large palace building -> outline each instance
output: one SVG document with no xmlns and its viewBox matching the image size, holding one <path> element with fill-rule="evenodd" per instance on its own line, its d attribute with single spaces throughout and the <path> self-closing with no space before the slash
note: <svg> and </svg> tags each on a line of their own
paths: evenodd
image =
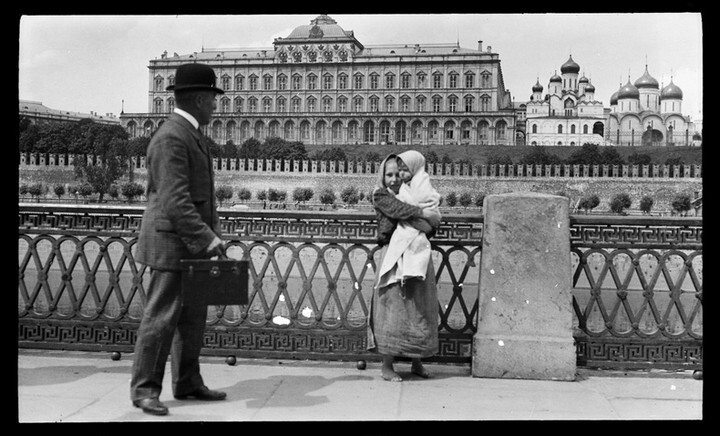
<svg viewBox="0 0 720 436">
<path fill-rule="evenodd" d="M 149 113 L 122 113 L 119 119 L 133 137 L 152 134 L 174 108 L 173 93 L 165 88 L 174 83 L 175 69 L 182 63 L 203 62 L 212 67 L 225 94 L 218 96 L 218 106 L 213 120 L 204 132 L 219 144 L 231 143 L 240 144 L 251 137 L 261 141 L 270 136 L 310 144 L 439 144 L 516 145 L 516 115 L 511 96 L 504 84 L 499 55 L 478 41 L 477 49 L 462 48 L 457 44 L 420 44 L 365 46 L 349 31 L 344 30 L 328 15 L 320 15 L 308 24 L 298 26 L 286 38 L 275 38 L 272 48 L 225 51 L 209 50 L 183 55 L 163 55 L 149 63 Z"/>
</svg>

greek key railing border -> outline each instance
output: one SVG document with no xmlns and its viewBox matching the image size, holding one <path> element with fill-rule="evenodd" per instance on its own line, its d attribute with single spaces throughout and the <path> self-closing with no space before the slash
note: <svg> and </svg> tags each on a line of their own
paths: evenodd
<svg viewBox="0 0 720 436">
<path fill-rule="evenodd" d="M 249 256 L 250 250 L 266 250 L 268 257 L 264 264 L 252 267 L 253 292 L 261 291 L 269 271 L 275 271 L 277 290 L 262 302 L 259 316 L 230 307 L 210 308 L 203 352 L 209 355 L 232 354 L 249 357 L 352 359 L 360 357 L 373 359 L 365 350 L 363 290 L 371 289 L 373 256 L 376 251 L 374 216 L 369 212 L 324 211 L 221 210 L 222 228 L 233 256 Z M 597 282 L 588 290 L 572 289 L 578 364 L 582 366 L 696 368 L 702 365 L 702 220 L 697 218 L 623 217 L 572 215 L 570 219 L 571 252 L 575 259 L 573 286 L 585 275 L 590 276 L 588 262 L 596 258 L 604 259 L 598 273 L 615 281 L 613 286 Z M 20 204 L 18 217 L 19 243 L 26 247 L 24 257 L 19 253 L 18 347 L 132 351 L 139 318 L 136 305 L 144 299 L 143 277 L 149 273 L 143 265 L 136 265 L 131 255 L 144 208 L 131 206 L 99 206 Z M 463 363 L 470 362 L 472 337 L 476 330 L 477 291 L 464 283 L 477 279 L 482 236 L 482 217 L 475 215 L 444 216 L 444 222 L 432 242 L 438 279 L 451 297 L 439 306 L 441 351 L 434 360 Z M 281 299 L 288 292 L 288 272 L 304 249 L 323 254 L 334 249 L 340 254 L 340 267 L 334 271 L 320 257 L 309 267 L 295 264 L 303 278 L 301 296 L 308 296 L 312 280 L 320 280 L 327 289 L 326 298 L 316 298 L 307 305 L 320 314 L 339 297 L 339 270 L 346 267 L 356 288 L 344 290 L 349 300 L 338 305 L 339 322 L 321 318 L 300 318 L 300 303 Z M 658 264 L 655 274 L 642 281 L 642 298 L 634 301 L 613 261 L 625 256 L 630 269 L 639 268 L 642 258 Z M 661 291 L 654 288 L 664 278 L 669 281 L 667 295 L 671 303 L 663 310 L 655 303 Z M 278 326 L 270 322 L 272 315 L 286 304 L 291 325 Z M 103 267 L 106 271 L 107 288 L 99 290 L 95 276 Z M 648 334 L 639 323 L 650 316 L 658 328 Z M 277 253 L 286 250 L 290 265 L 283 273 Z M 670 308 L 678 312 L 681 324 L 670 329 Z M 678 271 L 674 279 L 664 264 L 675 258 Z M 45 298 L 48 306 L 39 311 L 34 308 L 36 299 Z M 61 296 L 71 301 L 64 311 L 57 306 Z M 62 256 L 60 247 L 75 246 L 73 254 Z M 607 295 L 618 298 L 612 305 L 602 306 Z M 625 331 L 615 325 L 621 317 L 627 318 Z M 115 251 L 117 265 L 113 266 L 108 251 Z M 350 266 L 352 258 L 360 258 L 362 266 Z M 360 303 L 353 320 L 350 305 Z M 98 251 L 94 260 L 86 251 Z M 41 256 L 39 246 L 44 245 L 45 257 Z M 26 276 L 35 286 L 26 286 Z"/>
</svg>

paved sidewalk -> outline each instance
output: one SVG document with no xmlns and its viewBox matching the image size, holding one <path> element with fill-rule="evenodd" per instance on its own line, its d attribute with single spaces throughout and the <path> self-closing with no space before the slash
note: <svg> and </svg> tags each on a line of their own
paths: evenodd
<svg viewBox="0 0 720 436">
<path fill-rule="evenodd" d="M 149 415 L 132 406 L 129 396 L 129 377 L 133 354 L 125 354 L 117 361 L 110 360 L 109 353 L 76 352 L 20 349 L 18 353 L 18 422 L 128 422 L 161 421 L 205 422 L 222 421 L 402 421 L 507 420 L 701 420 L 703 416 L 703 381 L 692 379 L 692 371 L 672 372 L 664 371 L 634 372 L 578 370 L 578 379 L 574 382 L 473 378 L 469 366 L 427 364 L 428 369 L 435 375 L 430 379 L 421 379 L 409 373 L 409 363 L 398 362 L 395 369 L 406 379 L 400 383 L 384 382 L 379 375 L 379 363 L 370 362 L 365 370 L 358 370 L 354 362 L 333 362 L 251 359 L 238 359 L 236 365 L 230 366 L 220 357 L 202 357 L 201 362 L 203 376 L 209 388 L 227 391 L 228 399 L 220 402 L 180 401 L 171 397 L 169 365 L 166 373 L 164 389 L 160 398 L 170 409 L 170 414 L 163 417 Z"/>
</svg>

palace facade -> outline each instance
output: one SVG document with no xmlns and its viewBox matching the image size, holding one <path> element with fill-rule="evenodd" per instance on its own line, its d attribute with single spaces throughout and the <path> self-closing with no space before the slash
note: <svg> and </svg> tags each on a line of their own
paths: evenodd
<svg viewBox="0 0 720 436">
<path fill-rule="evenodd" d="M 516 145 L 516 114 L 510 92 L 505 88 L 499 55 L 478 41 L 477 49 L 462 48 L 457 44 L 413 44 L 365 46 L 355 36 L 353 31 L 345 31 L 328 15 L 320 15 L 308 24 L 296 27 L 287 37 L 275 39 L 271 49 L 209 50 L 183 55 L 163 55 L 149 63 L 149 108 L 147 113 L 122 113 L 120 119 L 132 137 L 152 134 L 174 108 L 173 93 L 165 88 L 174 83 L 174 72 L 181 63 L 202 62 L 212 67 L 225 94 L 218 96 L 218 107 L 205 133 L 219 144 L 231 143 L 240 144 L 251 137 L 261 141 L 270 136 L 311 144 L 436 144 Z"/>
</svg>

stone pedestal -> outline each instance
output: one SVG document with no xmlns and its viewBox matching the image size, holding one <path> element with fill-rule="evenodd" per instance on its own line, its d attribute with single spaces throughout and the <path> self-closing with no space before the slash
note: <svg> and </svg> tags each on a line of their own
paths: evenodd
<svg viewBox="0 0 720 436">
<path fill-rule="evenodd" d="M 576 353 L 572 331 L 572 286 L 568 208 L 570 203 L 566 197 L 535 193 L 512 193 L 485 196 L 483 209 L 485 213 L 480 275 L 478 330 L 473 339 L 472 374 L 477 377 L 555 380 L 575 380 Z"/>
</svg>

